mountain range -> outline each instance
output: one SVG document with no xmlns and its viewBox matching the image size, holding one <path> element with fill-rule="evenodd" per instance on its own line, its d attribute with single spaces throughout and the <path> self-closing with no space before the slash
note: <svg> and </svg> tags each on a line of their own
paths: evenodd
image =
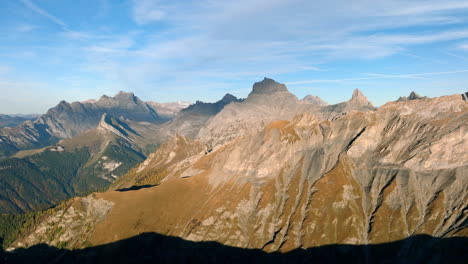
<svg viewBox="0 0 468 264">
<path fill-rule="evenodd" d="M 14 127 L 0 128 L 0 142 L 3 159 L 0 159 L 0 213 L 28 212 L 46 208 L 54 205 L 60 201 L 73 196 L 105 188 L 117 178 L 126 173 L 129 169 L 145 159 L 146 155 L 155 149 L 160 142 L 154 130 L 176 111 L 184 107 L 186 103 L 155 104 L 154 102 L 145 103 L 132 93 L 119 92 L 115 97 L 103 96 L 98 100 L 68 103 L 63 101 L 34 120 L 28 120 Z M 162 111 L 164 117 L 160 117 L 154 107 Z"/>
<path fill-rule="evenodd" d="M 129 240 L 146 245 L 139 258 L 152 251 L 151 245 L 165 248 L 163 244 L 151 244 L 145 234 L 179 238 L 196 243 L 213 241 L 227 247 L 271 253 L 300 254 L 305 260 L 308 253 L 300 251 L 334 245 L 343 245 L 344 251 L 352 245 L 376 245 L 406 240 L 391 247 L 394 256 L 411 256 L 411 262 L 428 262 L 449 259 L 455 262 L 463 258 L 463 246 L 440 247 L 439 239 L 467 238 L 468 234 L 468 108 L 467 95 L 452 95 L 435 98 L 422 97 L 414 93 L 376 108 L 359 90 L 355 90 L 348 101 L 331 105 L 314 96 L 307 96 L 301 100 L 289 92 L 286 86 L 266 77 L 253 85 L 251 93 L 243 100 L 228 94 L 215 103 L 198 102 L 180 110 L 167 110 L 163 116 L 155 103 L 145 103 L 132 94 L 120 93 L 114 97 L 103 97 L 96 102 L 72 103 L 62 102 L 34 121 L 28 121 L 14 128 L 2 128 L 1 133 L 4 159 L 0 161 L 0 208 L 5 212 L 27 212 L 57 204 L 54 208 L 41 212 L 40 216 L 17 229 L 22 231 L 8 239 L 9 252 L 21 252 L 18 248 L 46 244 L 51 247 L 72 250 L 104 247 Z M 389 261 L 386 255 L 369 247 L 354 255 L 367 260 Z M 69 254 L 53 250 L 55 261 L 65 260 Z M 94 254 L 118 254 L 118 246 Z M 70 199 L 64 199 L 96 190 L 102 191 Z M 89 256 L 84 251 L 73 258 Z M 424 235 L 430 238 L 415 239 Z"/>
</svg>

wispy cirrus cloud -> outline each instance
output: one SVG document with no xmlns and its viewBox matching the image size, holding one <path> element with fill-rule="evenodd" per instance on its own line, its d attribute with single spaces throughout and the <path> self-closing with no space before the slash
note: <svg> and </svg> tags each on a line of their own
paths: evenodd
<svg viewBox="0 0 468 264">
<path fill-rule="evenodd" d="M 39 28 L 39 26 L 27 24 L 23 24 L 23 25 L 18 26 L 14 29 L 19 32 L 24 33 L 30 32 L 38 28 Z"/>
<path fill-rule="evenodd" d="M 165 18 L 166 14 L 163 10 L 162 3 L 161 1 L 147 0 L 133 0 L 133 16 L 135 21 L 139 24 L 145 24 L 157 21 L 161 21 Z"/>
<path fill-rule="evenodd" d="M 64 28 L 67 28 L 67 24 L 62 21 L 62 20 L 53 15 L 52 15 L 37 5 L 31 0 L 20 0 L 27 8 L 36 13 L 44 17 L 50 21 Z"/>
<path fill-rule="evenodd" d="M 459 47 L 460 49 L 468 51 L 468 43 L 464 44 L 460 44 Z"/>
</svg>

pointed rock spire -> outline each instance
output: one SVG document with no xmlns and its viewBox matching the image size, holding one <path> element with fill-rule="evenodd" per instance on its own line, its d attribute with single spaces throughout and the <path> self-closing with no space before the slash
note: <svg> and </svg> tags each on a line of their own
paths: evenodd
<svg viewBox="0 0 468 264">
<path fill-rule="evenodd" d="M 364 106 L 368 106 L 366 105 L 372 106 L 372 105 L 367 98 L 359 89 L 355 89 L 352 95 L 352 97 L 350 101 L 348 102 L 355 104 L 363 105 Z"/>
</svg>

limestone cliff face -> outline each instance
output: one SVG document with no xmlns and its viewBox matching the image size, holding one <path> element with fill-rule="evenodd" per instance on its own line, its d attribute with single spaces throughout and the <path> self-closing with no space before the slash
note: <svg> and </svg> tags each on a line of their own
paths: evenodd
<svg viewBox="0 0 468 264">
<path fill-rule="evenodd" d="M 200 152 L 204 147 L 195 143 L 183 143 L 183 138 L 175 139 L 145 163 L 136 167 L 136 178 L 139 170 L 147 175 L 152 170 L 170 169 L 157 176 L 159 186 L 126 192 L 112 191 L 94 194 L 93 198 L 113 205 L 109 212 L 85 232 L 76 232 L 69 242 L 83 241 L 98 245 L 120 240 L 145 232 L 155 232 L 196 241 L 216 241 L 229 245 L 245 248 L 257 248 L 267 251 L 283 251 L 332 244 L 363 244 L 389 242 L 417 234 L 428 234 L 439 237 L 467 236 L 468 176 L 468 104 L 458 95 L 439 98 L 390 103 L 375 111 L 359 112 L 354 111 L 333 120 L 327 120 L 310 113 L 302 113 L 289 119 L 270 122 L 248 137 L 238 137 L 209 151 Z M 182 151 L 181 159 L 174 160 L 182 146 L 193 147 L 194 151 Z M 28 241 L 37 241 L 30 238 L 16 242 L 31 245 Z M 171 154 L 170 145 L 179 150 Z M 41 239 L 42 242 L 51 243 L 52 239 Z"/>
</svg>

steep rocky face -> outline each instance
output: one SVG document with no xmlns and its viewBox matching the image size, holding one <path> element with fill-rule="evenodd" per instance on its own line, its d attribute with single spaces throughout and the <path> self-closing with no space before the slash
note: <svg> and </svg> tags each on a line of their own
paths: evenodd
<svg viewBox="0 0 468 264">
<path fill-rule="evenodd" d="M 362 93 L 359 89 L 355 89 L 353 92 L 351 100 L 350 99 L 349 104 L 352 104 L 362 106 L 366 106 L 373 107 L 373 106 L 369 101 Z"/>
<path fill-rule="evenodd" d="M 272 79 L 266 78 L 266 77 L 260 82 L 258 82 L 253 85 L 253 88 L 249 96 L 257 94 L 257 95 L 262 94 L 271 94 L 279 92 L 289 92 L 284 84 L 277 83 L 277 82 Z"/>
<path fill-rule="evenodd" d="M 52 108 L 45 114 L 33 121 L 27 121 L 17 127 L 11 128 L 4 128 L 0 130 L 0 157 L 9 156 L 20 150 L 44 147 L 55 143 L 60 139 L 73 137 L 85 131 L 95 128 L 100 121 L 102 115 L 106 113 L 114 116 L 120 118 L 138 122 L 144 121 L 154 123 L 161 122 L 161 119 L 155 111 L 147 104 L 139 99 L 132 93 L 127 93 L 121 92 L 114 97 L 102 96 L 98 101 L 69 103 L 64 101 L 60 102 L 56 107 Z"/>
<path fill-rule="evenodd" d="M 208 152 L 200 153 L 196 142 L 193 152 L 182 150 L 181 160 L 173 160 L 178 154 L 171 154 L 170 147 L 191 146 L 180 138 L 176 139 L 148 161 L 136 168 L 148 175 L 151 170 L 160 172 L 157 180 L 160 186 L 125 192 L 112 191 L 94 194 L 93 199 L 106 201 L 113 206 L 104 217 L 85 232 L 75 232 L 73 238 L 63 239 L 73 247 L 84 241 L 99 245 L 128 238 L 144 232 L 154 232 L 195 241 L 214 241 L 237 247 L 286 252 L 293 249 L 335 244 L 375 244 L 397 240 L 418 234 L 429 234 L 436 237 L 467 236 L 468 176 L 468 105 L 460 95 L 439 98 L 389 103 L 375 111 L 365 112 L 351 112 L 335 120 L 324 120 L 310 113 L 303 113 L 290 119 L 270 122 L 257 132 L 247 137 L 239 137 Z M 24 245 L 28 246 L 39 242 L 54 243 L 56 236 L 37 236 L 33 232 L 12 246 Z M 400 247 L 396 255 L 405 254 L 405 247 Z M 79 224 L 73 230 L 84 230 Z M 164 164 L 174 162 L 169 167 Z"/>
<path fill-rule="evenodd" d="M 112 184 L 109 189 L 114 190 L 149 185 L 158 185 L 167 178 L 172 178 L 171 173 L 176 173 L 193 165 L 194 162 L 209 152 L 202 143 L 180 135 L 176 135 L 163 144 L 154 152 L 148 156 L 146 160 L 134 168 L 125 175 Z M 183 176 L 190 176 L 199 172 L 196 170 L 189 175 L 187 170 Z"/>
</svg>

